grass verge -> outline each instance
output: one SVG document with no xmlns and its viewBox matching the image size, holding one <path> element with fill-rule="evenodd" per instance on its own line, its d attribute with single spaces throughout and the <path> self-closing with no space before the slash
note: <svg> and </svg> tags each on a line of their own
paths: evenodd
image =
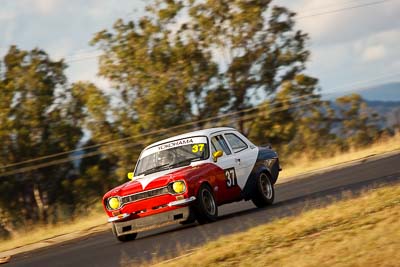
<svg viewBox="0 0 400 267">
<path fill-rule="evenodd" d="M 1 240 L 0 245 L 0 252 L 39 242 L 45 240 L 59 236 L 71 233 L 76 233 L 72 237 L 78 238 L 81 234 L 90 232 L 92 228 L 102 225 L 106 224 L 107 218 L 103 210 L 99 210 L 93 212 L 86 216 L 81 217 L 74 220 L 67 221 L 52 225 L 35 225 L 30 227 L 26 227 L 25 231 L 18 231 L 12 239 Z"/>
<path fill-rule="evenodd" d="M 400 184 L 395 186 L 382 188 L 364 194 L 360 197 L 336 203 L 325 208 L 309 211 L 301 215 L 278 220 L 268 224 L 256 227 L 245 232 L 224 237 L 205 245 L 189 255 L 157 264 L 157 266 L 297 266 L 398 266 L 400 259 L 400 201 Z"/>
<path fill-rule="evenodd" d="M 283 166 L 283 170 L 280 174 L 280 179 L 284 179 L 305 173 L 326 168 L 348 162 L 364 158 L 375 155 L 383 154 L 389 152 L 400 150 L 400 133 L 395 135 L 395 136 L 381 140 L 367 147 L 358 149 L 354 148 L 347 152 L 338 153 L 338 154 L 332 157 L 320 159 L 312 160 L 305 156 L 301 157 L 296 160 L 296 165 Z"/>
</svg>

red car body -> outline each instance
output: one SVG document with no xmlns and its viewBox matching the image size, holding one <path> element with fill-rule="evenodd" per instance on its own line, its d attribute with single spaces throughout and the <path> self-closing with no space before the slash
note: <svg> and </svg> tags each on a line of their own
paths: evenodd
<svg viewBox="0 0 400 267">
<path fill-rule="evenodd" d="M 111 190 L 104 195 L 103 200 L 104 209 L 113 225 L 114 235 L 121 241 L 133 240 L 136 236 L 137 232 L 172 223 L 183 222 L 192 222 L 196 219 L 200 222 L 213 221 L 217 216 L 217 207 L 223 204 L 236 201 L 252 199 L 257 206 L 272 204 L 274 195 L 273 186 L 280 170 L 277 154 L 269 148 L 260 148 L 253 145 L 249 140 L 232 128 L 213 128 L 181 135 L 161 141 L 149 146 L 142 152 L 139 161 L 163 151 L 199 155 L 195 161 L 183 162 L 183 166 L 172 167 L 158 171 L 137 173 L 140 165 L 135 168 L 136 178 L 121 185 Z M 263 173 L 267 180 L 264 179 L 265 197 L 262 196 L 262 181 Z M 182 192 L 175 192 L 174 182 L 180 190 L 184 188 Z M 174 148 L 183 150 L 175 152 Z M 241 145 L 243 149 L 236 149 Z M 158 167 L 164 167 L 161 163 Z M 155 155 L 151 162 L 155 160 Z"/>
</svg>

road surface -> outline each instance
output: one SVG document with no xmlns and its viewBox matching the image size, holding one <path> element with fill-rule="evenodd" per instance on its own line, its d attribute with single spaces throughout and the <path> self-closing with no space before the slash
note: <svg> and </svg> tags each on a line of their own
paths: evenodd
<svg viewBox="0 0 400 267">
<path fill-rule="evenodd" d="M 125 243 L 120 243 L 114 239 L 110 231 L 105 232 L 41 249 L 13 256 L 10 262 L 4 265 L 8 267 L 23 266 L 101 266 L 109 267 L 124 265 L 128 263 L 132 266 L 135 263 L 150 262 L 154 259 L 168 259 L 191 250 L 206 242 L 231 233 L 239 232 L 258 225 L 280 218 L 298 214 L 306 210 L 325 206 L 338 199 L 353 197 L 365 190 L 388 184 L 400 183 L 400 154 L 378 159 L 367 159 L 355 165 L 333 170 L 320 174 L 315 174 L 288 182 L 276 185 L 276 205 L 263 209 L 258 209 L 250 202 L 239 202 L 219 207 L 220 218 L 217 222 L 205 225 L 171 226 L 140 234 L 137 240 Z"/>
</svg>

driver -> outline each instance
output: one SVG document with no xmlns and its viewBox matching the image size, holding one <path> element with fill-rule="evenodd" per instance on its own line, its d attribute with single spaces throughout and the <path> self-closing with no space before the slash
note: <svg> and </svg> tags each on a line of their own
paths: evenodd
<svg viewBox="0 0 400 267">
<path fill-rule="evenodd" d="M 165 151 L 161 151 L 159 154 L 158 159 L 159 166 L 163 165 L 172 164 L 175 162 L 175 155 L 172 151 L 166 150 Z"/>
</svg>

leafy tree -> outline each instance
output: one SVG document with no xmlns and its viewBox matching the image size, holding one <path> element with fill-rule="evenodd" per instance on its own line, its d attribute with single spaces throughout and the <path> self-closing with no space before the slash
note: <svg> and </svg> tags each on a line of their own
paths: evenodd
<svg viewBox="0 0 400 267">
<path fill-rule="evenodd" d="M 220 109 L 228 104 L 229 98 L 228 92 L 220 84 L 217 64 L 211 61 L 212 56 L 210 52 L 203 51 L 196 40 L 185 38 L 169 29 L 170 22 L 164 19 L 173 13 L 172 9 L 167 12 L 161 12 L 157 20 L 145 15 L 136 22 L 126 22 L 119 20 L 113 25 L 113 31 L 102 31 L 96 34 L 91 43 L 100 47 L 104 52 L 100 59 L 100 65 L 99 74 L 111 81 L 114 88 L 113 94 L 118 96 L 115 102 L 102 105 L 104 109 L 110 111 L 109 116 L 104 118 L 109 123 L 110 127 L 89 127 L 93 132 L 93 142 L 105 141 L 104 136 L 110 139 L 128 138 L 128 142 L 122 142 L 120 146 L 115 145 L 113 150 L 102 150 L 111 157 L 115 156 L 117 160 L 116 176 L 124 178 L 127 170 L 132 168 L 135 160 L 143 145 L 165 136 L 160 134 L 142 136 L 140 134 L 169 127 L 190 121 L 217 115 Z M 93 104 L 86 102 L 88 108 Z M 166 134 L 177 134 L 178 129 L 173 133 Z M 129 138 L 137 135 L 139 138 Z"/>
<path fill-rule="evenodd" d="M 113 95 L 119 96 L 117 105 L 107 104 L 104 110 L 109 110 L 111 114 L 106 120 L 111 121 L 110 128 L 104 127 L 93 128 L 93 142 L 104 141 L 104 136 L 115 138 L 126 138 L 188 122 L 201 120 L 228 112 L 237 112 L 234 121 L 227 119 L 219 121 L 237 127 L 244 132 L 250 132 L 252 125 L 245 123 L 245 110 L 254 105 L 258 98 L 264 98 L 268 95 L 283 98 L 274 94 L 283 83 L 297 83 L 294 79 L 302 75 L 309 53 L 305 46 L 308 36 L 304 33 L 294 28 L 294 13 L 283 7 L 273 6 L 266 0 L 254 1 L 193 1 L 159 0 L 148 4 L 145 15 L 134 21 L 117 20 L 111 30 L 102 30 L 96 34 L 91 43 L 103 51 L 100 61 L 99 75 L 112 81 Z M 115 173 L 117 177 L 124 177 L 127 169 L 132 167 L 139 150 L 121 146 L 113 151 L 103 151 L 113 158 L 118 166 Z M 282 131 L 275 131 L 276 137 L 284 141 L 294 137 L 296 128 L 286 124 L 287 136 L 282 139 Z M 141 143 L 145 144 L 157 139 L 157 134 L 136 139 L 130 139 L 130 144 Z M 281 113 L 283 121 L 279 120 L 279 116 L 273 116 L 275 128 L 294 116 Z M 179 133 L 183 128 L 171 133 L 165 133 L 162 137 Z M 312 81 L 314 87 L 316 81 L 312 77 L 307 78 Z M 204 123 L 199 123 L 194 126 L 203 127 Z M 216 125 L 210 122 L 207 126 Z M 285 105 L 291 105 L 289 100 Z"/>
<path fill-rule="evenodd" d="M 325 148 L 331 143 L 334 143 L 335 137 L 331 132 L 331 128 L 333 111 L 330 107 L 328 102 L 322 101 L 320 96 L 317 92 L 317 79 L 301 74 L 297 74 L 293 80 L 283 83 L 276 96 L 260 105 L 260 113 L 250 124 L 250 137 L 260 144 L 272 143 L 278 148 L 283 158 L 294 153 L 309 151 L 314 152 L 319 150 L 326 152 Z"/>
<path fill-rule="evenodd" d="M 369 144 L 379 136 L 380 129 L 379 122 L 382 119 L 375 113 L 368 109 L 367 104 L 363 100 L 361 96 L 357 94 L 352 94 L 338 98 L 335 102 L 338 108 L 338 116 L 341 122 L 339 131 L 342 137 L 346 140 L 349 145 L 361 146 Z"/>
<path fill-rule="evenodd" d="M 271 6 L 271 1 L 267 0 L 249 1 L 230 1 L 226 0 L 216 1 L 190 1 L 185 5 L 190 19 L 181 26 L 181 30 L 188 36 L 193 36 L 202 46 L 205 51 L 210 51 L 222 56 L 222 60 L 219 71 L 224 88 L 229 91 L 232 97 L 229 110 L 234 111 L 240 111 L 253 106 L 255 96 L 262 96 L 266 94 L 274 94 L 284 81 L 290 81 L 305 68 L 304 63 L 308 60 L 309 53 L 305 48 L 305 43 L 308 37 L 302 32 L 294 29 L 294 13 L 283 7 Z M 245 131 L 243 120 L 239 118 L 239 127 L 241 131 Z M 214 60 L 218 62 L 216 56 Z"/>
<path fill-rule="evenodd" d="M 90 140 L 85 143 L 85 147 L 90 147 L 83 151 L 83 158 L 80 164 L 80 170 L 79 174 L 73 181 L 69 181 L 65 186 L 71 186 L 77 190 L 81 188 L 89 195 L 93 196 L 101 192 L 105 192 L 117 181 L 124 180 L 127 169 L 132 168 L 133 158 L 138 152 L 131 147 L 127 142 L 113 143 L 113 141 L 118 139 L 129 138 L 129 133 L 134 134 L 136 129 L 135 126 L 135 119 L 127 115 L 125 106 L 112 106 L 110 96 L 91 83 L 79 82 L 71 85 L 72 94 L 82 108 L 84 118 L 82 122 L 82 127 L 89 131 Z M 117 169 L 117 176 L 111 171 Z M 103 146 L 100 144 L 110 144 Z"/>
<path fill-rule="evenodd" d="M 8 165 L 75 148 L 81 138 L 83 133 L 80 127 L 81 114 L 81 108 L 76 102 L 66 84 L 66 79 L 64 72 L 66 66 L 63 61 L 52 61 L 46 52 L 42 50 L 23 51 L 12 45 L 0 65 L 2 66 L 2 74 L 0 80 L 0 103 L 1 107 L 0 116 L 0 135 L 2 141 L 0 145 L 0 174 L 11 173 L 8 175 L 0 177 L 0 209 L 3 216 L 8 215 L 15 220 L 26 221 L 47 221 L 49 216 L 58 213 L 51 207 L 59 201 L 60 183 L 69 176 L 74 168 L 71 162 L 50 167 L 37 169 L 33 168 L 22 173 L 14 171 L 32 165 L 26 164 L 4 167 Z M 45 163 L 44 160 L 35 164 Z"/>
<path fill-rule="evenodd" d="M 100 61 L 100 70 L 99 74 L 112 80 L 122 96 L 123 103 L 127 110 L 124 114 L 137 119 L 137 125 L 140 130 L 158 129 L 191 120 L 215 115 L 225 111 L 241 111 L 253 105 L 255 95 L 273 94 L 283 81 L 291 80 L 304 69 L 304 65 L 310 53 L 304 47 L 308 35 L 294 29 L 294 13 L 282 7 L 271 7 L 270 1 L 189 1 L 159 0 L 147 7 L 148 13 L 137 21 L 124 22 L 120 19 L 114 24 L 113 31 L 104 30 L 98 33 L 92 42 L 104 51 Z M 245 126 L 240 120 L 239 127 L 243 131 Z"/>
<path fill-rule="evenodd" d="M 218 97 L 212 87 L 211 83 L 216 74 L 216 65 L 210 62 L 210 55 L 201 51 L 196 43 L 189 40 L 185 43 L 177 36 L 172 44 L 168 30 L 159 22 L 155 22 L 144 16 L 137 24 L 131 22 L 125 23 L 119 19 L 114 26 L 115 34 L 105 31 L 99 32 L 93 40 L 93 44 L 99 44 L 105 53 L 101 57 L 99 74 L 111 80 L 121 96 L 120 103 L 115 119 L 120 121 L 129 119 L 138 129 L 123 129 L 129 132 L 137 133 L 172 126 L 190 120 L 195 110 L 203 114 L 207 113 L 212 114 L 206 104 L 213 100 Z M 208 87 L 208 91 L 203 91 Z M 192 104 L 197 104 L 193 108 Z"/>
</svg>

